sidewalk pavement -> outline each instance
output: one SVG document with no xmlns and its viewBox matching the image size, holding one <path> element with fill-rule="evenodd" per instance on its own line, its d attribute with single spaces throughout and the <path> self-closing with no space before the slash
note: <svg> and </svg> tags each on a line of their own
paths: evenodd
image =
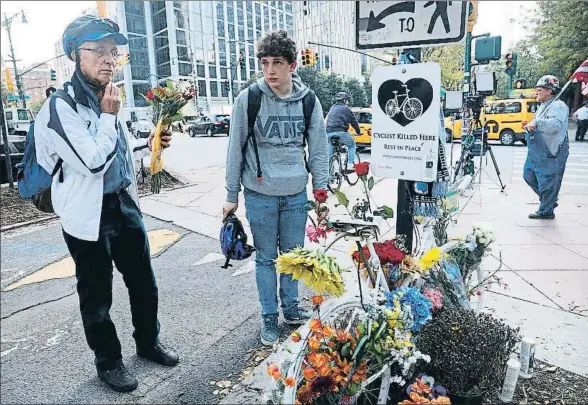
<svg viewBox="0 0 588 405">
<path fill-rule="evenodd" d="M 492 254 L 483 263 L 487 272 L 497 269 L 502 257 L 502 267 L 498 274 L 508 285 L 507 289 L 494 286 L 484 296 L 483 311 L 492 313 L 514 327 L 520 327 L 522 336 L 533 336 L 537 342 L 536 358 L 587 377 L 588 351 L 586 347 L 588 332 L 588 247 L 588 196 L 561 193 L 555 221 L 530 220 L 526 216 L 537 209 L 538 199 L 526 185 L 514 182 L 508 185 L 505 193 L 501 193 L 492 175 L 484 171 L 482 182 L 468 198 L 460 198 L 461 213 L 456 224 L 449 228 L 449 236 L 463 236 L 470 231 L 474 222 L 491 224 L 497 238 Z M 184 176 L 193 185 L 143 198 L 142 207 L 149 215 L 216 239 L 220 225 L 222 204 L 225 197 L 223 167 L 193 171 Z M 267 362 L 263 362 L 253 374 L 242 383 L 238 391 L 225 398 L 221 403 L 246 403 L 259 398 L 269 383 L 265 370 Z M 396 191 L 397 181 L 393 179 L 377 179 L 372 195 L 377 205 L 387 205 L 396 209 L 397 201 Z M 343 268 L 351 269 L 351 242 L 338 242 L 331 251 Z M 357 295 L 357 284 L 355 272 L 345 272 L 348 294 Z M 382 226 L 383 239 L 393 238 L 395 219 Z M 356 188 L 346 191 L 352 204 L 360 191 Z M 248 231 L 242 202 L 237 213 Z M 340 207 L 331 210 L 332 218 L 342 213 Z M 337 201 L 329 201 L 332 207 Z M 283 355 L 283 351 L 273 356 Z"/>
</svg>

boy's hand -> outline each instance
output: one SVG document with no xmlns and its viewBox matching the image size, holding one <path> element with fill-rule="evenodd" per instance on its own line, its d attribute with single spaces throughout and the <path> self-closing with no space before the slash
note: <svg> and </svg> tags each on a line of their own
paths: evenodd
<svg viewBox="0 0 588 405">
<path fill-rule="evenodd" d="M 225 202 L 222 208 L 222 213 L 223 219 L 222 217 L 223 222 L 225 221 L 227 217 L 235 212 L 238 208 L 238 203 L 228 202 L 229 201 Z"/>
</svg>

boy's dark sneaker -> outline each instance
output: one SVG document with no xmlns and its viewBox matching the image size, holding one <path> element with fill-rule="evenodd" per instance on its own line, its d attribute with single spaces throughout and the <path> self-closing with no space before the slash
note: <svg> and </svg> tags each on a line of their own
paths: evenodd
<svg viewBox="0 0 588 405">
<path fill-rule="evenodd" d="M 98 377 L 104 382 L 112 389 L 118 392 L 130 392 L 134 390 L 138 387 L 138 381 L 125 367 L 122 362 L 115 367 L 116 368 L 105 370 L 97 370 Z"/>
<path fill-rule="evenodd" d="M 284 313 L 285 323 L 291 325 L 301 325 L 306 323 L 313 315 L 309 312 L 297 307 L 296 309 L 288 313 Z"/>
<path fill-rule="evenodd" d="M 555 218 L 555 216 L 552 212 L 552 214 L 546 214 L 544 215 L 536 213 L 533 213 L 528 216 L 531 219 L 538 219 L 551 220 Z"/>
<path fill-rule="evenodd" d="M 278 315 L 268 315 L 263 317 L 263 322 L 260 335 L 262 344 L 265 346 L 272 346 L 277 343 L 278 343 L 280 335 L 281 334 L 278 325 Z"/>
<path fill-rule="evenodd" d="M 137 348 L 137 356 L 145 358 L 154 362 L 161 365 L 171 367 L 176 365 L 179 361 L 179 357 L 177 353 L 172 349 L 165 348 L 162 344 L 158 344 L 154 346 L 146 348 Z"/>
</svg>

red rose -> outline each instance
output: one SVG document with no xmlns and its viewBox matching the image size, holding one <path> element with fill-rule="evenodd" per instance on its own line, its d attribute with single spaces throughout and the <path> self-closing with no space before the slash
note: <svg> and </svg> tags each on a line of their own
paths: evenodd
<svg viewBox="0 0 588 405">
<path fill-rule="evenodd" d="M 320 203 L 324 203 L 327 201 L 328 195 L 327 191 L 323 189 L 318 189 L 314 191 L 314 199 Z"/>
<path fill-rule="evenodd" d="M 153 100 L 154 96 L 152 91 L 150 89 L 145 95 L 146 98 L 150 100 Z"/>
<path fill-rule="evenodd" d="M 368 162 L 360 162 L 362 163 L 354 164 L 354 168 L 356 172 L 357 175 L 361 177 L 362 176 L 366 176 L 369 172 L 369 167 L 370 163 Z"/>
</svg>

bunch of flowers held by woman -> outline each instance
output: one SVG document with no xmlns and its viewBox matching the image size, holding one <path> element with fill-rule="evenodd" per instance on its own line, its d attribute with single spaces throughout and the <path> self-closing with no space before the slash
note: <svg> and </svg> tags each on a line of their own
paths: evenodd
<svg viewBox="0 0 588 405">
<path fill-rule="evenodd" d="M 183 119 L 180 110 L 197 94 L 193 88 L 183 91 L 173 85 L 172 81 L 166 80 L 164 85 L 151 89 L 143 96 L 153 111 L 153 122 L 156 126 L 155 133 L 152 143 L 152 157 L 150 167 L 150 172 L 152 176 L 152 191 L 159 194 L 161 187 L 161 176 L 163 168 L 163 160 L 162 156 L 163 150 L 161 146 L 161 133 L 169 128 L 173 122 Z"/>
<path fill-rule="evenodd" d="M 316 217 L 316 221 L 309 215 L 312 224 L 308 224 L 306 228 L 306 233 L 308 238 L 311 242 L 318 243 L 322 240 L 326 240 L 327 234 L 330 230 L 328 223 L 329 208 L 325 205 L 328 198 L 327 190 L 319 189 L 314 191 L 313 195 L 314 197 L 314 201 L 308 201 L 308 209 L 314 211 Z"/>
</svg>

